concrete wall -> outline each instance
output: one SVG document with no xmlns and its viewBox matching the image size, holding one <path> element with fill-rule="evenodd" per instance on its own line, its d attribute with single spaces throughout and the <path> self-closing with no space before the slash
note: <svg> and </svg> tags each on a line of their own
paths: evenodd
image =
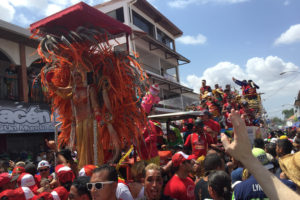
<svg viewBox="0 0 300 200">
<path fill-rule="evenodd" d="M 35 49 L 31 47 L 26 46 L 25 48 L 26 60 L 26 66 L 28 67 L 36 60 L 40 58 L 38 54 L 37 53 L 37 49 Z"/>
<path fill-rule="evenodd" d="M 20 60 L 20 52 L 19 45 L 18 43 L 7 40 L 0 38 L 0 50 L 9 58 L 10 58 L 13 63 L 17 65 L 21 65 Z M 36 49 L 33 48 L 28 46 L 25 46 L 26 61 L 26 65 L 27 67 L 31 65 L 33 61 L 34 61 L 39 58 L 39 56 L 36 52 Z"/>
<path fill-rule="evenodd" d="M 20 65 L 20 57 L 19 44 L 11 41 L 0 38 L 0 50 L 9 57 L 14 64 L 19 65 Z"/>
</svg>

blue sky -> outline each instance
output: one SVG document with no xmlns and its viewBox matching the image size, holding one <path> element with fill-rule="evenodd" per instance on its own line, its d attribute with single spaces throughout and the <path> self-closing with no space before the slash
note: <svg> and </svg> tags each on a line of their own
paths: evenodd
<svg viewBox="0 0 300 200">
<path fill-rule="evenodd" d="M 190 64 L 180 66 L 180 76 L 181 82 L 198 92 L 203 77 L 211 86 L 218 82 L 222 85 L 229 83 L 234 86 L 231 77 L 239 79 L 251 79 L 261 86 L 259 92 L 263 92 L 263 103 L 270 116 L 281 116 L 281 110 L 292 107 L 286 104 L 293 104 L 300 86 L 300 73 L 288 73 L 282 76 L 278 75 L 283 71 L 300 71 L 300 0 L 294 0 L 149 0 L 153 5 L 184 32 L 183 36 L 176 40 L 177 51 L 191 60 Z M 78 0 L 5 0 L 1 0 L 0 11 L 0 19 L 25 27 L 31 23 L 78 2 Z M 103 2 L 103 0 L 86 0 L 91 6 Z"/>
</svg>

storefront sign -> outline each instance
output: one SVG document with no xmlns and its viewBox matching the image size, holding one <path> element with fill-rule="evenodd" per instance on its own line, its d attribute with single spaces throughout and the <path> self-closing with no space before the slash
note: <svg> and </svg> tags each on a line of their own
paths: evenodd
<svg viewBox="0 0 300 200">
<path fill-rule="evenodd" d="M 22 133 L 45 132 L 54 132 L 54 126 L 52 121 L 51 123 L 51 117 L 50 110 L 41 108 L 39 105 L 16 105 L 15 107 L 11 105 L 5 106 L 0 106 L 0 133 L 4 134 L 5 133 Z"/>
</svg>

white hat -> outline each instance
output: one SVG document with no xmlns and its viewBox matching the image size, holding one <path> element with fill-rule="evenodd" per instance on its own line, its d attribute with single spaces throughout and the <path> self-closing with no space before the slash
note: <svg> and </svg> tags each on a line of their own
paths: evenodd
<svg viewBox="0 0 300 200">
<path fill-rule="evenodd" d="M 272 138 L 270 141 L 270 143 L 272 143 L 276 144 L 278 139 L 276 138 Z"/>
<path fill-rule="evenodd" d="M 44 160 L 43 160 L 39 162 L 38 165 L 37 169 L 41 168 L 42 167 L 50 167 L 50 165 L 48 161 Z"/>
</svg>

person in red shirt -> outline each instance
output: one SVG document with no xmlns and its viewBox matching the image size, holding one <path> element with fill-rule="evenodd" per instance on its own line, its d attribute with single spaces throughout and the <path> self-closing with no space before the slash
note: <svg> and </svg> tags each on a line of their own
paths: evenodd
<svg viewBox="0 0 300 200">
<path fill-rule="evenodd" d="M 231 111 L 232 107 L 229 105 L 228 107 L 227 105 L 225 112 L 224 110 L 225 125 L 225 129 L 232 128 L 233 126 L 231 121 L 229 117 L 229 115 Z"/>
<path fill-rule="evenodd" d="M 218 104 L 216 99 L 215 99 L 211 94 L 207 96 L 207 103 L 206 103 L 208 107 L 209 112 L 210 112 L 215 120 L 218 120 L 219 116 L 220 118 L 221 109 L 219 104 Z"/>
<path fill-rule="evenodd" d="M 194 193 L 195 185 L 192 179 L 188 177 L 189 173 L 191 173 L 193 169 L 194 160 L 194 156 L 190 156 L 180 151 L 180 152 L 175 153 L 172 158 L 172 163 L 174 168 L 175 166 L 176 170 L 176 171 L 174 175 L 168 182 L 165 187 L 164 191 L 164 195 L 173 198 L 180 200 L 194 200 L 195 198 Z"/>
<path fill-rule="evenodd" d="M 197 110 L 199 111 L 203 111 L 208 109 L 208 107 L 206 103 L 207 103 L 206 99 L 202 99 L 200 103 L 201 104 L 197 106 Z"/>
<path fill-rule="evenodd" d="M 204 129 L 204 124 L 202 120 L 197 120 L 195 123 L 195 131 L 197 131 L 193 133 L 188 136 L 186 141 L 184 145 L 186 147 L 192 147 L 192 154 L 197 158 L 203 155 L 205 156 L 207 152 L 209 147 L 213 142 L 213 141 L 212 137 L 208 134 L 204 132 L 203 127 Z"/>
<path fill-rule="evenodd" d="M 243 116 L 245 120 L 246 126 L 252 126 L 254 125 L 253 122 L 255 119 L 255 110 L 250 108 L 249 109 L 248 102 L 245 101 L 241 103 L 242 108 L 240 110 L 240 115 L 242 115 Z"/>
<path fill-rule="evenodd" d="M 204 130 L 205 131 L 209 134 L 210 134 L 213 139 L 213 144 L 215 144 L 219 141 L 217 141 L 217 136 L 220 134 L 221 128 L 220 124 L 212 119 L 210 119 L 210 115 L 209 111 L 204 111 L 202 117 L 201 115 L 204 125 L 205 125 Z"/>
<path fill-rule="evenodd" d="M 144 127 L 143 135 L 145 143 L 146 144 L 141 144 L 141 148 L 140 146 L 141 152 L 141 158 L 147 162 L 148 164 L 150 163 L 154 163 L 158 165 L 160 164 L 160 159 L 158 154 L 158 150 L 156 145 L 157 143 L 157 139 L 158 129 L 157 127 L 150 119 L 145 128 Z"/>
<path fill-rule="evenodd" d="M 206 80 L 202 80 L 202 87 L 200 89 L 200 100 L 202 100 L 202 96 L 203 96 L 205 92 L 212 92 L 211 87 L 206 85 Z"/>
<path fill-rule="evenodd" d="M 37 186 L 40 187 L 40 183 L 42 178 L 46 178 L 47 179 L 51 182 L 53 178 L 54 177 L 50 176 L 50 165 L 48 161 L 44 160 L 43 160 L 38 163 L 37 171 L 38 169 L 39 174 L 36 174 L 35 177 L 34 177 L 37 182 Z"/>
</svg>

